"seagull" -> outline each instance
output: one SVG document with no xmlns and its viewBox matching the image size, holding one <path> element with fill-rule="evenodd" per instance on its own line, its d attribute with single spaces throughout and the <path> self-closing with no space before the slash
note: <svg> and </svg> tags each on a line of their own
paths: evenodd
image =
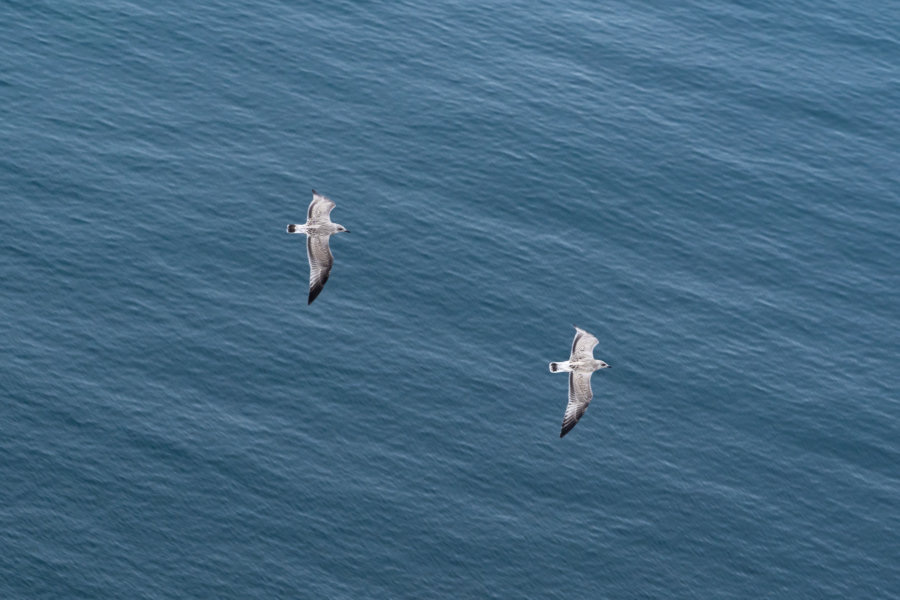
<svg viewBox="0 0 900 600">
<path fill-rule="evenodd" d="M 307 249 L 310 268 L 310 282 L 308 304 L 312 303 L 321 292 L 330 274 L 334 260 L 329 247 L 329 239 L 331 235 L 342 232 L 349 232 L 346 228 L 331 221 L 330 214 L 335 205 L 333 201 L 312 190 L 313 199 L 308 208 L 307 222 L 301 225 L 297 224 L 287 224 L 287 233 L 298 234 L 302 233 L 307 235 Z"/>
<path fill-rule="evenodd" d="M 548 363 L 550 372 L 569 372 L 569 386 L 568 401 L 561 429 L 560 438 L 564 437 L 576 424 L 583 415 L 592 399 L 591 378 L 593 371 L 611 367 L 602 360 L 593 359 L 593 349 L 599 342 L 596 337 L 575 326 L 576 332 L 573 342 L 569 361 Z"/>
</svg>

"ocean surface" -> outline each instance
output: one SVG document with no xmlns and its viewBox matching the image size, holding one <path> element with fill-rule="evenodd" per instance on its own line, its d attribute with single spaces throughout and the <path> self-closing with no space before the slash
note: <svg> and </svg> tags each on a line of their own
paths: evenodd
<svg viewBox="0 0 900 600">
<path fill-rule="evenodd" d="M 344 1 L 6 0 L 0 4 L 0 587 L 1 599 L 578 599 L 899 598 L 900 575 L 900 3 L 882 0 L 771 1 Z M 332 218 L 352 231 L 332 238 L 335 267 L 322 295 L 307 307 L 308 268 L 303 237 L 285 234 L 286 223 L 303 222 L 313 187 L 338 203 Z M 546 367 L 568 356 L 575 323 L 601 339 L 595 355 L 614 366 L 593 376 L 594 401 L 576 429 L 559 440 L 568 379 Z"/>
</svg>

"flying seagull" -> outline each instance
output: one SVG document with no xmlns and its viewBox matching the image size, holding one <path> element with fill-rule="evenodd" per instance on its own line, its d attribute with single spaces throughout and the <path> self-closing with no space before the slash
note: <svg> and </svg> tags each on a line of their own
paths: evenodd
<svg viewBox="0 0 900 600">
<path fill-rule="evenodd" d="M 598 339 L 575 325 L 576 333 L 573 342 L 569 360 L 564 362 L 553 362 L 549 363 L 550 372 L 569 372 L 569 384 L 568 401 L 561 429 L 560 438 L 564 437 L 576 424 L 583 415 L 592 399 L 591 380 L 592 373 L 597 370 L 611 367 L 602 360 L 593 359 L 593 349 L 598 343 Z"/>
<path fill-rule="evenodd" d="M 312 190 L 313 199 L 308 208 L 307 222 L 303 224 L 288 224 L 287 233 L 307 234 L 307 250 L 310 269 L 310 282 L 308 304 L 312 303 L 321 292 L 330 274 L 334 260 L 329 247 L 329 239 L 331 235 L 342 232 L 349 232 L 346 228 L 331 221 L 330 214 L 335 205 L 333 201 Z"/>
</svg>

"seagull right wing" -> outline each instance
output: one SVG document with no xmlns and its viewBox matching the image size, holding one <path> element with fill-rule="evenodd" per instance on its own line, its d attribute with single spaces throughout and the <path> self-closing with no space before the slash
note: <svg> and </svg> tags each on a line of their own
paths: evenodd
<svg viewBox="0 0 900 600">
<path fill-rule="evenodd" d="M 329 241 L 330 235 L 309 235 L 307 238 L 307 245 L 308 257 L 310 268 L 310 281 L 308 303 L 310 305 L 320 293 L 329 277 L 333 264 L 334 260 L 329 247 Z"/>
<path fill-rule="evenodd" d="M 560 437 L 563 437 L 573 428 L 583 415 L 592 399 L 591 380 L 591 373 L 586 373 L 570 372 L 569 377 L 569 399 L 564 416 Z"/>
<path fill-rule="evenodd" d="M 571 352 L 570 361 L 581 360 L 587 358 L 593 358 L 593 349 L 599 342 L 597 338 L 576 326 L 576 334 L 573 340 Z"/>
<path fill-rule="evenodd" d="M 330 214 L 335 205 L 333 201 L 319 194 L 313 189 L 313 199 L 308 208 L 308 222 L 312 223 L 315 222 L 323 223 L 330 222 Z"/>
</svg>

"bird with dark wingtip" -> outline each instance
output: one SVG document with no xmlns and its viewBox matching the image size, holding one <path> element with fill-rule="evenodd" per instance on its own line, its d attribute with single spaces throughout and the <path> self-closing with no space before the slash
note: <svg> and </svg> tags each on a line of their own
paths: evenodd
<svg viewBox="0 0 900 600">
<path fill-rule="evenodd" d="M 611 367 L 602 360 L 594 359 L 593 352 L 594 347 L 599 343 L 597 338 L 583 330 L 575 326 L 576 332 L 573 342 L 569 360 L 562 362 L 550 362 L 549 367 L 551 372 L 569 372 L 568 401 L 561 429 L 560 438 L 564 437 L 576 424 L 583 415 L 592 399 L 591 378 L 594 371 Z"/>
<path fill-rule="evenodd" d="M 330 274 L 334 260 L 329 244 L 331 235 L 343 232 L 350 232 L 343 226 L 332 222 L 330 216 L 331 211 L 335 206 L 334 202 L 312 190 L 313 199 L 308 208 L 307 220 L 306 224 L 289 224 L 286 231 L 291 234 L 307 234 L 307 249 L 310 273 L 308 304 L 312 303 L 321 292 Z"/>
</svg>

